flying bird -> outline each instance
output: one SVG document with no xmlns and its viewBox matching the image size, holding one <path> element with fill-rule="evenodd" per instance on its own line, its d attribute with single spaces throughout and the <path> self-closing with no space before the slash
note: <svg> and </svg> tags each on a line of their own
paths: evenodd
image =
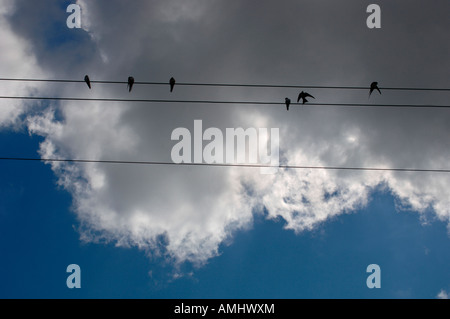
<svg viewBox="0 0 450 319">
<path fill-rule="evenodd" d="M 311 97 L 315 99 L 313 96 L 306 92 L 301 91 L 298 96 L 297 102 L 299 102 L 301 98 L 302 100 L 302 104 L 306 104 L 304 103 L 309 101 L 305 99 L 307 98 L 305 97 Z"/>
<path fill-rule="evenodd" d="M 134 84 L 134 78 L 131 76 L 129 76 L 128 79 L 128 85 L 127 85 L 129 92 L 131 92 L 133 84 Z"/>
<path fill-rule="evenodd" d="M 90 80 L 88 75 L 85 75 L 84 80 L 89 88 L 90 89 L 91 89 L 91 85 Z"/>
<path fill-rule="evenodd" d="M 171 77 L 169 82 L 170 84 L 170 92 L 172 92 L 176 81 L 175 80 L 173 77 Z"/>
<path fill-rule="evenodd" d="M 372 82 L 370 86 L 369 98 L 370 96 L 375 89 L 381 94 L 381 92 L 379 88 L 378 87 L 378 82 Z"/>
<path fill-rule="evenodd" d="M 285 100 L 285 102 L 287 110 L 289 110 L 289 108 L 291 101 L 290 99 L 286 97 Z"/>
</svg>

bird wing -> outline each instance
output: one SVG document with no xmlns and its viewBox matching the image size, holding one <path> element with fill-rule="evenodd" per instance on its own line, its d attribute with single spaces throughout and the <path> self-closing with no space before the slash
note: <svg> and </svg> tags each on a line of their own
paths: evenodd
<svg viewBox="0 0 450 319">
<path fill-rule="evenodd" d="M 305 93 L 304 97 L 311 97 L 315 99 L 313 96 L 308 93 Z"/>
</svg>

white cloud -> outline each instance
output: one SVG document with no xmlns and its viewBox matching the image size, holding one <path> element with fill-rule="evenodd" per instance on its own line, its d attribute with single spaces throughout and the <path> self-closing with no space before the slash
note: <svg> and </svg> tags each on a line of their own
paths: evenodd
<svg viewBox="0 0 450 319">
<path fill-rule="evenodd" d="M 59 183 L 74 195 L 75 208 L 85 229 L 84 238 L 92 240 L 89 235 L 93 229 L 102 232 L 100 237 L 117 241 L 118 245 L 135 245 L 144 249 L 158 249 L 160 236 L 165 236 L 168 241 L 167 250 L 170 257 L 177 261 L 189 260 L 200 263 L 217 254 L 218 245 L 231 235 L 232 230 L 247 226 L 252 219 L 252 199 L 241 192 L 242 187 L 235 173 L 211 169 L 206 176 L 201 168 L 191 169 L 163 167 L 92 164 L 77 165 L 58 163 L 52 163 L 52 168 L 59 177 Z M 55 121 L 52 110 L 43 115 L 29 118 L 29 128 L 32 133 L 47 136 L 40 149 L 42 157 L 86 158 L 91 159 L 147 160 L 152 158 L 155 149 L 147 145 L 151 136 L 149 131 L 143 137 L 139 136 L 127 122 L 121 122 L 124 113 L 129 112 L 131 108 L 93 105 L 83 106 L 67 103 L 62 110 L 65 119 L 64 123 Z M 166 136 L 166 141 L 170 142 L 170 136 Z"/>
<path fill-rule="evenodd" d="M 438 294 L 436 297 L 436 298 L 441 299 L 449 299 L 449 295 L 446 291 L 442 289 Z"/>
<path fill-rule="evenodd" d="M 2 16 L 6 15 L 10 15 L 14 13 L 15 9 L 14 0 L 2 0 L 0 8 L 0 15 Z"/>
<path fill-rule="evenodd" d="M 15 8 L 13 2 L 7 1 L 1 5 L 0 18 L 0 59 L 2 67 L 2 78 L 29 77 L 35 77 L 40 78 L 45 77 L 45 74 L 40 68 L 26 40 L 19 38 L 12 30 L 6 18 L 14 12 Z M 20 117 L 28 108 L 29 103 L 24 103 L 18 100 L 10 99 L 0 99 L 0 127 L 17 127 L 21 125 Z M 35 94 L 42 85 L 36 84 L 25 84 L 18 82 L 0 81 L 0 96 L 25 96 Z"/>
<path fill-rule="evenodd" d="M 60 185 L 69 191 L 73 198 L 73 208 L 79 218 L 81 238 L 87 241 L 109 240 L 120 246 L 134 246 L 176 262 L 190 261 L 199 265 L 219 254 L 219 246 L 230 239 L 235 231 L 251 226 L 253 215 L 266 209 L 268 218 L 283 218 L 286 222 L 285 227 L 296 232 L 312 229 L 321 223 L 344 213 L 351 213 L 369 203 L 371 190 L 382 184 L 399 198 L 400 205 L 422 213 L 431 207 L 439 219 L 448 224 L 450 217 L 449 186 L 448 176 L 444 174 L 334 171 L 330 170 L 282 170 L 276 175 L 260 175 L 258 169 L 61 163 L 51 163 Z M 170 140 L 172 130 L 178 127 L 192 128 L 194 119 L 202 119 L 205 127 L 280 127 L 280 148 L 283 160 L 292 165 L 379 167 L 419 167 L 446 168 L 450 152 L 448 114 L 444 112 L 331 108 L 295 107 L 287 113 L 282 105 L 278 108 L 230 105 L 222 106 L 85 102 L 62 102 L 50 106 L 41 114 L 29 114 L 27 124 L 30 132 L 45 137 L 39 149 L 42 157 L 142 161 L 170 161 L 170 149 L 175 143 Z M 93 61 L 83 61 L 85 69 L 76 72 L 93 74 L 102 79 L 125 79 L 132 74 L 138 80 L 168 80 L 172 75 L 181 81 L 214 80 L 244 82 L 298 83 L 297 70 L 301 70 L 302 78 L 318 79 L 330 74 L 348 75 L 348 67 L 356 74 L 351 76 L 365 82 L 364 55 L 371 52 L 351 52 L 351 60 L 347 55 L 340 57 L 314 48 L 315 37 L 302 29 L 302 21 L 292 20 L 293 26 L 268 24 L 282 6 L 271 7 L 273 12 L 266 15 L 236 6 L 230 7 L 217 2 L 205 7 L 203 2 L 168 1 L 140 2 L 147 10 L 112 0 L 109 6 L 101 6 L 94 2 L 78 1 L 83 7 L 83 24 L 94 44 L 109 60 L 108 68 Z M 176 87 L 174 94 L 169 94 L 168 87 L 147 87 L 136 85 L 129 94 L 124 85 L 94 85 L 92 91 L 76 83 L 61 88 L 57 93 L 63 96 L 79 95 L 92 97 L 255 100 L 283 101 L 285 96 L 295 97 L 297 90 L 262 90 L 243 89 L 229 90 Z M 0 58 L 13 66 L 9 74 L 19 77 L 39 69 L 35 60 L 23 55 L 25 44 L 10 32 L 5 24 L 7 46 Z M 344 102 L 350 99 L 367 99 L 367 92 L 344 95 L 315 90 L 316 101 Z M 11 108 L 4 121 L 13 121 L 19 116 L 15 108 Z M 345 51 L 345 44 L 328 39 L 339 50 Z M 40 90 L 56 90 L 50 85 Z M 301 54 L 311 62 L 300 61 Z M 401 101 L 406 96 L 390 97 Z M 73 75 L 58 74 L 62 79 Z M 304 50 L 305 42 L 313 45 Z M 304 43 L 296 42 L 303 35 Z M 196 10 L 200 2 L 202 10 Z"/>
</svg>

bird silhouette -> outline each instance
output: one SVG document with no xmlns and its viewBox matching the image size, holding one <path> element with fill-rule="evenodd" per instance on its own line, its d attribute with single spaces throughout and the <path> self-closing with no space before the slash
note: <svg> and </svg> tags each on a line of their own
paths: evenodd
<svg viewBox="0 0 450 319">
<path fill-rule="evenodd" d="M 302 100 L 302 104 L 306 104 L 304 103 L 309 101 L 305 98 L 307 97 L 311 97 L 315 99 L 313 96 L 306 92 L 301 91 L 298 96 L 297 102 L 299 102 L 301 98 Z"/>
<path fill-rule="evenodd" d="M 375 89 L 379 92 L 380 95 L 381 93 L 381 92 L 379 88 L 378 87 L 378 82 L 372 82 L 370 86 L 369 98 L 370 96 Z"/>
<path fill-rule="evenodd" d="M 127 86 L 130 93 L 131 92 L 134 82 L 134 78 L 131 76 L 129 76 L 128 78 L 128 82 Z"/>
<path fill-rule="evenodd" d="M 84 80 L 89 88 L 90 89 L 91 89 L 91 85 L 90 80 L 88 75 L 85 75 Z"/>
<path fill-rule="evenodd" d="M 175 80 L 173 77 L 171 77 L 169 82 L 170 84 L 170 92 L 172 92 L 176 81 Z"/>
<path fill-rule="evenodd" d="M 286 97 L 285 100 L 285 102 L 287 110 L 289 110 L 289 108 L 291 101 L 290 99 Z"/>
</svg>

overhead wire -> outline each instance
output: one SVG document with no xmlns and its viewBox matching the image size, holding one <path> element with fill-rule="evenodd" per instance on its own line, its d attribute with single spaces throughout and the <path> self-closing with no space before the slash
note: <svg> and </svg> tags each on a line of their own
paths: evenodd
<svg viewBox="0 0 450 319">
<path fill-rule="evenodd" d="M 210 100 L 183 100 L 161 99 L 130 99 L 108 98 L 69 97 L 54 97 L 32 96 L 0 96 L 0 99 L 9 99 L 32 100 L 44 100 L 67 101 L 80 101 L 103 102 L 128 102 L 151 103 L 178 103 L 201 104 L 223 104 L 258 105 L 285 105 L 285 102 L 261 101 L 232 101 Z M 312 106 L 331 106 L 364 107 L 392 107 L 415 108 L 450 108 L 450 105 L 422 104 L 381 104 L 359 103 L 308 103 L 307 104 L 297 103 L 291 103 L 291 105 Z"/>
<path fill-rule="evenodd" d="M 164 99 L 139 99 L 99 98 L 77 97 L 20 96 L 0 96 L 0 99 L 42 100 L 69 101 L 85 101 L 108 102 L 129 102 L 152 103 L 175 103 L 208 104 L 229 104 L 252 105 L 284 105 L 286 102 L 250 101 L 228 101 L 206 100 L 186 100 Z M 367 90 L 369 87 L 355 86 L 328 86 L 306 85 L 291 85 L 269 84 L 243 84 L 221 83 L 189 83 L 191 82 L 180 83 L 176 82 L 176 86 L 207 86 L 230 87 L 278 88 L 298 88 L 334 89 Z M 408 104 L 390 104 L 348 103 L 308 103 L 308 105 L 315 106 L 336 106 L 359 107 L 397 107 L 420 108 L 430 107 L 433 108 L 449 108 L 450 105 Z M 42 82 L 80 83 L 84 83 L 84 80 L 62 79 L 15 78 L 0 78 L 0 81 Z M 382 87 L 383 90 L 397 90 L 420 91 L 450 91 L 450 88 L 433 88 L 389 87 Z M 155 82 L 135 81 L 134 85 L 169 85 L 169 82 Z M 90 83 L 117 84 L 127 84 L 127 81 L 117 81 L 91 80 Z M 294 105 L 301 103 L 290 103 Z"/>
<path fill-rule="evenodd" d="M 308 85 L 296 85 L 274 84 L 256 84 L 234 83 L 210 83 L 202 82 L 204 83 L 186 82 L 176 82 L 176 86 L 203 86 L 226 87 L 243 87 L 266 88 L 299 88 L 322 89 L 334 89 L 357 90 L 367 90 L 369 86 L 330 86 Z M 34 82 L 48 82 L 71 83 L 84 83 L 84 80 L 64 79 L 47 79 L 25 78 L 0 78 L 0 81 Z M 450 88 L 434 88 L 412 87 L 380 87 L 384 90 L 422 91 L 450 91 Z M 134 85 L 167 85 L 170 83 L 168 82 L 135 81 Z M 127 81 L 92 80 L 91 83 L 107 84 L 127 84 Z"/>
<path fill-rule="evenodd" d="M 19 157 L 0 157 L 0 161 L 17 161 L 40 162 L 56 162 L 79 163 L 91 163 L 114 164 L 125 164 L 144 165 L 189 166 L 220 167 L 230 167 L 253 168 L 268 168 L 291 169 L 331 170 L 367 171 L 381 171 L 404 172 L 417 172 L 440 173 L 450 173 L 450 169 L 434 169 L 412 168 L 396 168 L 374 167 L 352 167 L 330 166 L 320 166 L 298 165 L 285 165 L 253 164 L 213 163 L 188 163 L 184 162 L 180 163 L 160 161 L 141 161 L 119 160 L 104 160 L 82 159 L 42 158 Z"/>
<path fill-rule="evenodd" d="M 1 161 L 29 161 L 52 162 L 92 163 L 115 164 L 159 165 L 198 166 L 221 167 L 269 168 L 294 169 L 348 170 L 359 171 L 378 171 L 413 172 L 450 173 L 450 169 L 394 168 L 372 167 L 351 167 L 329 166 L 285 165 L 245 164 L 217 163 L 182 163 L 151 161 L 96 160 L 82 159 L 33 158 L 19 157 L 0 157 Z M 166 103 L 221 104 L 284 105 L 284 102 L 250 101 L 231 101 L 209 100 L 181 100 L 159 99 L 129 99 L 107 98 L 67 97 L 21 96 L 0 96 L 1 99 L 42 100 L 71 101 L 114 102 Z M 207 83 L 177 83 L 176 86 L 202 86 L 235 87 L 276 88 L 306 88 L 329 89 L 342 89 L 367 90 L 369 87 L 351 86 L 328 86 L 294 85 L 254 84 Z M 385 104 L 353 103 L 310 103 L 306 104 L 298 103 L 291 103 L 291 105 L 314 106 L 375 107 L 432 108 L 450 108 L 450 105 L 406 104 Z M 84 80 L 47 79 L 0 78 L 1 81 L 44 82 L 77 83 L 84 83 Z M 383 90 L 433 91 L 450 91 L 450 88 L 426 88 L 394 87 L 382 87 Z M 168 82 L 143 82 L 135 81 L 134 84 L 149 85 L 168 85 Z M 115 84 L 126 84 L 126 81 L 100 81 L 92 80 L 91 83 Z"/>
</svg>

